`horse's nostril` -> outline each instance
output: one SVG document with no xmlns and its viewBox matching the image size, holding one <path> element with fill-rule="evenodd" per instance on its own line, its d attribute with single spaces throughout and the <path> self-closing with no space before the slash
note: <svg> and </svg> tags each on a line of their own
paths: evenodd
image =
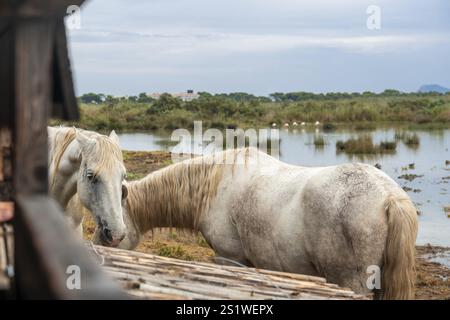
<svg viewBox="0 0 450 320">
<path fill-rule="evenodd" d="M 122 241 L 125 237 L 126 236 L 125 233 L 120 237 L 120 241 Z"/>
<path fill-rule="evenodd" d="M 104 228 L 103 231 L 105 238 L 109 241 L 113 241 L 112 233 L 110 229 L 106 228 Z"/>
</svg>

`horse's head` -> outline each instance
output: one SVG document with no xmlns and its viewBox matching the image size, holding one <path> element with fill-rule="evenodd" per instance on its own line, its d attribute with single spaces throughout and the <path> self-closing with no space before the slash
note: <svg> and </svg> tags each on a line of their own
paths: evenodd
<svg viewBox="0 0 450 320">
<path fill-rule="evenodd" d="M 125 177 L 126 171 L 123 162 L 122 153 L 119 146 L 118 136 L 113 130 L 109 136 L 99 135 L 88 136 L 77 130 L 76 139 L 80 146 L 82 158 L 80 168 L 78 175 L 77 190 L 78 195 L 83 205 L 91 211 L 101 231 L 101 240 L 102 244 L 110 246 L 117 246 L 124 237 L 126 232 L 126 227 L 123 219 L 121 202 L 127 195 L 127 189 L 122 183 Z"/>
</svg>

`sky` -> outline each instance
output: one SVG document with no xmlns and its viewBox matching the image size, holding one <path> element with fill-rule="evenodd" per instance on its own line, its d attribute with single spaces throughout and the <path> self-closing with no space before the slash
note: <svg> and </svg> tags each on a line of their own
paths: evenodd
<svg viewBox="0 0 450 320">
<path fill-rule="evenodd" d="M 117 95 L 135 95 L 141 92 L 181 92 L 189 89 L 214 93 L 231 92 L 245 92 L 266 96 L 273 92 L 307 91 L 314 92 L 345 92 L 382 91 L 387 88 L 410 92 L 415 91 L 423 84 L 437 84 L 450 87 L 450 0 L 309 0 L 90 0 L 81 8 L 79 28 L 69 28 L 69 45 L 75 78 L 77 94 L 93 92 Z M 373 11 L 367 12 L 370 5 L 375 5 L 380 9 L 379 29 L 367 28 L 367 20 L 372 18 Z M 66 21 L 68 26 L 73 25 L 73 17 Z"/>
</svg>

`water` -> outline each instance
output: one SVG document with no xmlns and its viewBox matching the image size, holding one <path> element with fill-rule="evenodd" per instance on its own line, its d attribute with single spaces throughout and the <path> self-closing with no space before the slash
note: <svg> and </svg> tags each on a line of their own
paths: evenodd
<svg viewBox="0 0 450 320">
<path fill-rule="evenodd" d="M 337 153 L 335 145 L 338 140 L 344 140 L 364 133 L 347 130 L 340 130 L 333 132 L 324 132 L 318 129 L 303 130 L 281 129 L 280 134 L 281 141 L 280 148 L 280 160 L 287 163 L 305 166 L 321 166 L 334 165 L 349 162 L 362 162 L 372 164 L 381 164 L 383 170 L 401 186 L 411 188 L 408 193 L 420 212 L 419 221 L 419 231 L 417 245 L 429 244 L 450 247 L 450 219 L 444 211 L 444 207 L 450 205 L 449 193 L 450 189 L 450 179 L 444 179 L 450 176 L 450 165 L 446 165 L 445 161 L 450 159 L 450 130 L 428 131 L 413 131 L 420 137 L 420 145 L 416 148 L 409 148 L 403 142 L 398 141 L 396 153 L 364 158 L 347 155 L 343 153 Z M 173 147 L 170 138 L 171 132 L 152 132 L 150 133 L 128 133 L 119 135 L 122 147 L 126 150 L 145 151 L 163 150 L 170 151 Z M 395 130 L 391 128 L 386 129 L 379 129 L 370 132 L 375 143 L 387 140 L 394 141 Z M 314 136 L 323 136 L 327 144 L 322 149 L 313 145 Z M 398 178 L 404 174 L 424 175 L 411 181 Z M 414 169 L 404 169 L 413 163 Z"/>
</svg>

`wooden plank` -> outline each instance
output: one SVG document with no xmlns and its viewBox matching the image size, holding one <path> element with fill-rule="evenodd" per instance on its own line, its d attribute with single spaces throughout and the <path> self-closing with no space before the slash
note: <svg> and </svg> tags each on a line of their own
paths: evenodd
<svg viewBox="0 0 450 320">
<path fill-rule="evenodd" d="M 207 263 L 180 260 L 136 252 L 90 245 L 91 250 L 102 257 L 104 268 L 121 283 L 124 289 L 131 295 L 141 299 L 169 299 L 173 298 L 194 299 L 366 299 L 367 297 L 359 295 L 348 289 L 341 288 L 334 284 L 327 283 L 324 278 L 274 271 L 239 267 L 218 265 Z"/>
<path fill-rule="evenodd" d="M 79 116 L 78 105 L 74 90 L 71 68 L 67 48 L 66 30 L 65 29 L 64 21 L 61 17 L 57 22 L 56 26 L 54 55 L 55 57 L 53 64 L 53 75 L 54 81 L 52 117 L 55 117 L 66 120 L 78 120 Z"/>
<path fill-rule="evenodd" d="M 9 124 L 13 121 L 13 95 L 14 91 L 13 86 L 13 58 L 14 48 L 12 23 L 10 18 L 0 17 L 0 60 L 3 63 L 0 63 L 0 96 L 1 100 L 0 115 L 0 127 Z"/>
<path fill-rule="evenodd" d="M 19 286 L 26 289 L 21 291 L 21 298 L 60 299 L 127 299 L 126 295 L 122 293 L 116 283 L 103 273 L 101 269 L 92 257 L 87 254 L 84 247 L 64 219 L 63 213 L 53 200 L 44 195 L 30 196 L 19 195 L 17 199 L 18 213 L 14 221 L 14 228 L 16 236 L 16 273 Z M 68 277 L 67 271 L 69 266 L 78 266 L 80 271 L 81 290 L 70 290 L 66 285 Z"/>
<path fill-rule="evenodd" d="M 46 194 L 48 189 L 47 164 L 47 121 L 51 104 L 50 100 L 53 83 L 51 76 L 51 66 L 53 53 L 55 22 L 51 20 L 39 19 L 18 19 L 16 28 L 15 99 L 16 104 L 15 153 L 15 167 L 21 170 L 15 170 L 15 188 L 22 193 L 37 193 Z"/>
</svg>

